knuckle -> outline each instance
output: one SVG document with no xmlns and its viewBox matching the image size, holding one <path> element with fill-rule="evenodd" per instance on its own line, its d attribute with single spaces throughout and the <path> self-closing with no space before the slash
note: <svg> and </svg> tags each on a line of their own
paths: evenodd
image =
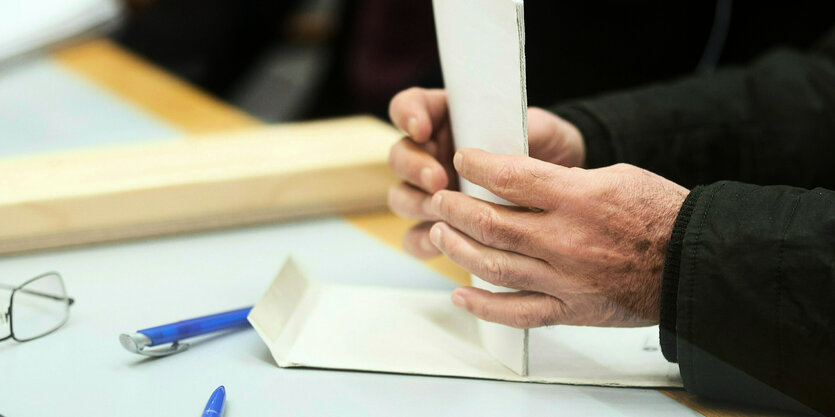
<svg viewBox="0 0 835 417">
<path fill-rule="evenodd" d="M 402 110 L 404 105 L 410 101 L 420 94 L 422 89 L 418 87 L 410 87 L 397 93 L 392 99 L 390 103 L 390 112 L 393 113 L 398 110 Z"/>
<path fill-rule="evenodd" d="M 387 162 L 389 167 L 394 171 L 400 175 L 403 175 L 399 168 L 402 162 L 402 157 L 405 144 L 404 141 L 407 139 L 403 138 L 393 144 L 390 149 Z"/>
<path fill-rule="evenodd" d="M 577 230 L 565 230 L 561 239 L 558 239 L 555 243 L 556 252 L 570 259 L 576 259 L 589 251 L 589 250 L 593 245 L 588 244 L 584 232 Z"/>
<path fill-rule="evenodd" d="M 525 173 L 524 178 L 528 178 L 535 190 L 536 189 L 548 189 L 553 181 L 553 177 L 551 173 L 546 170 L 541 169 L 537 167 L 529 166 L 525 168 Z"/>
<path fill-rule="evenodd" d="M 530 303 L 520 303 L 516 305 L 514 313 L 512 317 L 511 326 L 518 328 L 528 328 L 539 327 L 543 325 L 547 322 L 545 313 L 534 305 Z"/>
<path fill-rule="evenodd" d="M 507 249 L 518 246 L 523 240 L 526 233 L 526 226 L 510 222 L 492 206 L 487 206 L 477 209 L 475 217 L 475 228 L 476 232 L 474 238 L 480 242 L 488 246 L 498 247 Z"/>
<path fill-rule="evenodd" d="M 469 311 L 476 316 L 490 321 L 494 321 L 496 317 L 496 313 L 489 307 L 487 303 L 476 302 L 468 305 Z"/>
<path fill-rule="evenodd" d="M 570 322 L 569 318 L 568 309 L 565 303 L 559 299 L 554 297 L 548 297 L 546 307 L 543 316 L 543 320 L 539 326 L 544 326 L 562 323 L 566 324 Z"/>
<path fill-rule="evenodd" d="M 483 256 L 481 263 L 482 263 L 481 268 L 484 275 L 492 281 L 500 285 L 503 284 L 506 278 L 506 264 L 504 260 L 497 256 Z"/>
<path fill-rule="evenodd" d="M 569 167 L 567 171 L 569 177 L 573 178 L 574 179 L 580 179 L 586 176 L 587 170 L 583 168 L 574 166 L 576 167 Z"/>
<path fill-rule="evenodd" d="M 513 313 L 514 320 L 511 326 L 519 328 L 532 328 L 546 326 L 556 324 L 562 322 L 561 317 L 565 316 L 565 306 L 560 299 L 549 296 L 545 296 L 545 298 L 538 300 L 544 302 L 519 303 Z"/>
<path fill-rule="evenodd" d="M 611 166 L 610 168 L 613 172 L 622 174 L 638 172 L 646 171 L 643 169 L 630 164 L 621 162 Z"/>
<path fill-rule="evenodd" d="M 397 149 L 399 142 L 391 146 L 389 152 L 387 161 L 389 168 L 395 171 L 396 171 L 395 162 L 397 158 Z"/>
<path fill-rule="evenodd" d="M 397 186 L 393 186 L 389 188 L 387 196 L 387 203 L 389 208 L 396 212 L 398 207 L 397 206 Z"/>
<path fill-rule="evenodd" d="M 516 172 L 515 168 L 513 166 L 505 164 L 498 168 L 490 179 L 489 184 L 497 191 L 501 191 L 509 189 L 513 184 Z"/>
<path fill-rule="evenodd" d="M 413 86 L 406 89 L 402 92 L 403 96 L 412 96 L 422 94 L 423 90 L 422 88 L 414 86 Z"/>
<path fill-rule="evenodd" d="M 488 206 L 484 206 L 484 207 L 477 209 L 474 220 L 474 224 L 478 240 L 489 246 L 495 243 L 495 238 L 496 216 L 492 208 Z"/>
<path fill-rule="evenodd" d="M 495 255 L 493 256 L 485 256 L 482 260 L 481 268 L 487 279 L 497 285 L 517 289 L 527 289 L 530 281 L 528 275 L 514 268 L 505 255 Z"/>
</svg>

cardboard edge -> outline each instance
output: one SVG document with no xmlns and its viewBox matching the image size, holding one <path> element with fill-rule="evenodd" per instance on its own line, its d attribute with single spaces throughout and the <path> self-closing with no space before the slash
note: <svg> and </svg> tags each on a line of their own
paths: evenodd
<svg viewBox="0 0 835 417">
<path fill-rule="evenodd" d="M 518 0 L 516 4 L 516 14 L 519 49 L 520 73 L 520 89 L 522 93 L 521 103 L 523 116 L 522 119 L 523 127 L 522 132 L 525 151 L 525 155 L 529 156 L 528 119 L 528 105 L 526 71 L 526 51 L 525 47 L 526 41 L 525 35 L 524 4 L 524 0 Z M 529 329 L 523 329 L 523 348 L 522 369 L 521 376 L 529 376 L 530 338 L 530 333 Z"/>
<path fill-rule="evenodd" d="M 262 340 L 266 344 L 279 367 L 299 366 L 292 361 L 292 348 L 310 313 L 317 303 L 322 287 L 317 281 L 309 280 L 290 255 L 285 262 L 276 277 L 256 304 L 247 317 L 249 322 Z"/>
<path fill-rule="evenodd" d="M 516 15 L 519 46 L 520 78 L 520 89 L 522 93 L 521 104 L 523 117 L 522 118 L 523 127 L 522 132 L 524 142 L 525 154 L 527 157 L 529 153 L 528 122 L 528 104 L 526 72 L 526 46 L 524 12 L 524 2 L 519 0 L 516 5 Z"/>
<path fill-rule="evenodd" d="M 529 376 L 529 345 L 530 333 L 528 329 L 520 329 L 479 319 L 477 321 L 480 338 L 483 348 L 500 363 L 521 377 L 525 378 Z M 472 286 L 492 292 L 514 292 L 517 290 L 497 286 L 471 274 Z M 521 352 L 515 348 L 521 344 Z M 521 357 L 516 356 L 521 353 Z M 514 356 L 514 360 L 509 359 Z"/>
</svg>

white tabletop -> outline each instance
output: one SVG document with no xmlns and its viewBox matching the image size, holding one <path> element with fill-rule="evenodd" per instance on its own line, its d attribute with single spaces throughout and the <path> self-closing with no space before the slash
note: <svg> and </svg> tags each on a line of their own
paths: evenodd
<svg viewBox="0 0 835 417">
<path fill-rule="evenodd" d="M 286 256 L 291 254 L 316 278 L 347 283 L 452 289 L 452 283 L 425 266 L 392 249 L 344 221 L 334 218 L 16 256 L 0 259 L 0 282 L 15 284 L 46 270 L 61 271 L 70 294 L 76 298 L 67 325 L 51 335 L 26 343 L 8 341 L 0 344 L 0 415 L 11 417 L 56 415 L 69 416 L 161 416 L 198 415 L 215 386 L 226 385 L 228 396 L 226 416 L 345 415 L 566 415 L 698 415 L 655 390 L 534 384 L 448 378 L 304 369 L 279 369 L 253 330 L 242 330 L 203 340 L 185 353 L 153 360 L 126 352 L 116 340 L 119 333 L 253 304 L 272 279 Z M 177 131 L 45 60 L 0 73 L 0 92 L 16 91 L 14 95 L 0 93 L 0 154 L 7 154 L 165 136 Z M 18 108 L 32 109 L 17 112 L 13 121 L 2 114 Z M 53 85 L 51 96 L 41 91 L 44 81 Z M 83 105 L 66 107 L 75 95 Z"/>
</svg>

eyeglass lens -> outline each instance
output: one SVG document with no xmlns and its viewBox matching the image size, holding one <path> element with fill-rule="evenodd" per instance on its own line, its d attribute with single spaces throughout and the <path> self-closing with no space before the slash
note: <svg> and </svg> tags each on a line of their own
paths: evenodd
<svg viewBox="0 0 835 417">
<path fill-rule="evenodd" d="M 60 276 L 56 274 L 46 274 L 27 283 L 13 294 L 11 312 L 11 325 L 15 338 L 20 341 L 30 340 L 44 335 L 53 331 L 65 323 L 68 317 L 69 307 L 69 302 L 63 282 Z"/>
</svg>

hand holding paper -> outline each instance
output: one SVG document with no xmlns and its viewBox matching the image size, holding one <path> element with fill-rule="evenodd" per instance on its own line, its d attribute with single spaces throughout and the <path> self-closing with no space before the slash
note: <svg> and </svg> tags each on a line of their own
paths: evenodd
<svg viewBox="0 0 835 417">
<path fill-rule="evenodd" d="M 455 304 L 486 320 L 520 328 L 527 328 L 559 324 L 613 327 L 649 326 L 658 323 L 662 273 L 667 245 L 677 213 L 688 192 L 685 188 L 640 168 L 624 164 L 593 170 L 571 169 L 526 157 L 498 155 L 474 149 L 463 149 L 454 156 L 455 167 L 462 177 L 520 206 L 540 209 L 535 211 L 490 203 L 451 191 L 440 191 L 432 198 L 432 212 L 443 221 L 435 224 L 430 231 L 431 240 L 445 255 L 474 274 L 495 285 L 521 290 L 517 293 L 494 293 L 471 287 L 457 289 L 451 297 Z"/>
<path fill-rule="evenodd" d="M 429 241 L 429 228 L 438 218 L 430 209 L 431 194 L 442 189 L 458 190 L 457 174 L 454 169 L 452 159 L 454 150 L 448 117 L 447 96 L 445 90 L 412 88 L 396 95 L 391 102 L 389 111 L 392 122 L 408 134 L 391 148 L 389 162 L 392 169 L 403 179 L 403 183 L 391 188 L 389 192 L 389 207 L 402 217 L 423 222 L 410 229 L 404 237 L 403 244 L 407 252 L 419 258 L 426 258 L 439 255 L 440 251 Z M 582 166 L 585 154 L 582 136 L 574 126 L 550 112 L 537 108 L 528 108 L 528 139 L 530 156 L 545 162 L 571 167 Z"/>
<path fill-rule="evenodd" d="M 496 379 L 533 382 L 643 386 L 681 386 L 677 368 L 664 360 L 657 347 L 657 328 L 621 329 L 563 326 L 530 330 L 526 328 L 554 323 L 580 323 L 632 325 L 653 323 L 643 312 L 628 314 L 631 304 L 617 311 L 608 308 L 619 284 L 635 282 L 645 268 L 608 280 L 623 264 L 622 251 L 605 251 L 606 246 L 624 236 L 623 244 L 644 244 L 607 228 L 574 243 L 591 245 L 587 254 L 561 237 L 575 238 L 590 218 L 607 227 L 635 214 L 651 215 L 662 211 L 640 212 L 642 206 L 620 198 L 618 185 L 652 185 L 664 190 L 678 191 L 658 177 L 649 178 L 637 168 L 589 171 L 564 166 L 582 166 L 585 152 L 580 131 L 555 116 L 540 110 L 527 111 L 524 68 L 524 26 L 521 0 L 446 0 L 433 2 L 446 91 L 412 89 L 398 95 L 391 103 L 391 120 L 410 135 L 392 147 L 389 164 L 405 181 L 390 191 L 389 202 L 395 213 L 424 221 L 405 236 L 406 250 L 420 257 L 438 255 L 438 248 L 474 273 L 473 288 L 457 289 L 452 298 L 476 317 L 451 305 L 448 292 L 332 285 L 315 281 L 289 261 L 248 317 L 281 367 L 303 366 Z M 565 200 L 575 205 L 567 211 L 558 192 L 571 193 L 586 190 Z M 634 183 L 604 182 L 621 174 L 629 174 Z M 583 178 L 576 189 L 568 186 L 569 174 Z M 481 148 L 460 151 L 452 166 L 455 148 Z M 659 248 L 651 243 L 644 250 L 653 253 Z M 527 207 L 545 209 L 538 214 Z M 615 223 L 604 222 L 609 215 Z"/>
</svg>

